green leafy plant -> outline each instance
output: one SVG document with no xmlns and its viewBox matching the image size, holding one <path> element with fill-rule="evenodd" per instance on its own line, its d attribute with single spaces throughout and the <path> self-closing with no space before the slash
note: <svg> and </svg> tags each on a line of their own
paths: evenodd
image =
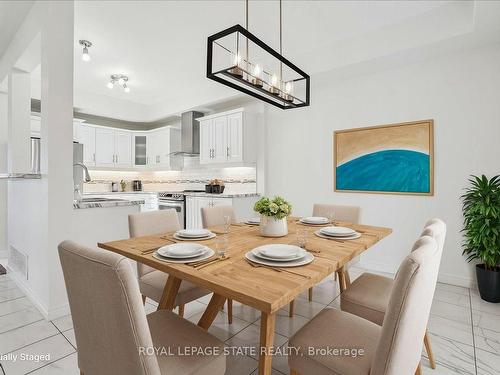
<svg viewBox="0 0 500 375">
<path fill-rule="evenodd" d="M 292 205 L 283 198 L 279 196 L 277 196 L 272 199 L 266 198 L 268 197 L 263 197 L 255 203 L 254 210 L 259 213 L 266 216 L 273 217 L 279 220 L 284 218 L 290 215 L 292 210 Z"/>
<path fill-rule="evenodd" d="M 485 263 L 485 269 L 495 269 L 500 263 L 500 176 L 498 175 L 490 179 L 483 175 L 481 177 L 473 176 L 469 181 L 471 185 L 462 196 L 463 203 L 464 225 L 463 233 L 465 237 L 463 245 L 464 249 L 462 254 L 467 256 L 468 261 L 478 259 Z"/>
</svg>

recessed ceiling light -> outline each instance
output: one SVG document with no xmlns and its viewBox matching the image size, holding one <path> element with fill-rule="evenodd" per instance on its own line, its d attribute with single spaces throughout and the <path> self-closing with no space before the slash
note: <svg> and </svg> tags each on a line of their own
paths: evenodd
<svg viewBox="0 0 500 375">
<path fill-rule="evenodd" d="M 81 40 L 80 39 L 79 44 L 83 46 L 82 59 L 83 61 L 87 62 L 91 60 L 88 49 L 89 48 L 93 45 L 92 44 L 90 41 L 85 40 Z"/>
</svg>

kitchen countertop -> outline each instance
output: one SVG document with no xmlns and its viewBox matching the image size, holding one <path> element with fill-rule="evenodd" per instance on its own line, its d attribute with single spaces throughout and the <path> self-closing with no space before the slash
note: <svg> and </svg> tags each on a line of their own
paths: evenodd
<svg viewBox="0 0 500 375">
<path fill-rule="evenodd" d="M 144 204 L 146 202 L 142 199 L 135 199 L 133 200 L 123 199 L 121 200 L 99 201 L 89 202 L 73 201 L 73 208 L 76 209 L 100 208 L 118 207 L 125 206 L 132 206 Z"/>
<path fill-rule="evenodd" d="M 125 195 L 140 194 L 144 195 L 145 194 L 149 194 L 156 195 L 159 193 L 156 191 L 135 191 L 115 192 L 108 191 L 104 192 L 86 192 L 82 194 L 85 196 L 92 196 L 111 195 L 121 195 L 121 194 Z"/>
<path fill-rule="evenodd" d="M 230 198 L 249 197 L 258 197 L 261 195 L 258 193 L 227 193 L 217 194 L 201 192 L 187 192 L 183 194 L 187 195 L 185 196 L 201 197 L 222 198 Z"/>
</svg>

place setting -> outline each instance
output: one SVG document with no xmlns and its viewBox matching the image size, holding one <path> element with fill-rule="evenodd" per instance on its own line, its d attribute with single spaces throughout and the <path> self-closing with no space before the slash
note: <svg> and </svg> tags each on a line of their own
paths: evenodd
<svg viewBox="0 0 500 375">
<path fill-rule="evenodd" d="M 183 241 L 202 241 L 212 239 L 217 235 L 211 231 L 207 229 L 182 229 L 174 233 L 172 237 L 176 240 Z"/>
<path fill-rule="evenodd" d="M 355 230 L 351 228 L 339 226 L 327 226 L 329 227 L 324 227 L 314 232 L 315 235 L 322 238 L 333 240 L 342 241 L 349 240 L 353 240 L 361 237 L 361 233 L 360 233 Z"/>
<path fill-rule="evenodd" d="M 312 217 L 304 217 L 298 220 L 298 224 L 308 226 L 314 226 L 312 227 L 319 226 L 323 226 L 330 225 L 334 222 L 333 221 L 326 217 L 314 216 L 310 216 Z"/>
</svg>

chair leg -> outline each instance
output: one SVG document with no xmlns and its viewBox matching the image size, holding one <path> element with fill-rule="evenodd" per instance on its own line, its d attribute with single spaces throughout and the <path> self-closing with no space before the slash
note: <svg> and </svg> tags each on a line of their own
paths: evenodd
<svg viewBox="0 0 500 375">
<path fill-rule="evenodd" d="M 430 341 L 430 338 L 427 330 L 426 330 L 424 338 L 424 342 L 425 348 L 427 353 L 431 368 L 434 369 L 436 368 L 436 365 L 432 349 Z"/>
<path fill-rule="evenodd" d="M 292 369 L 290 369 L 290 375 L 300 375 L 296 370 Z"/>
<path fill-rule="evenodd" d="M 227 300 L 228 306 L 228 312 L 227 310 L 228 318 L 228 323 L 231 324 L 232 324 L 233 318 L 233 301 L 230 299 Z"/>
<path fill-rule="evenodd" d="M 294 315 L 294 300 L 292 300 L 289 305 L 289 317 L 293 317 Z"/>
<path fill-rule="evenodd" d="M 308 296 L 309 302 L 312 302 L 313 291 L 313 287 L 309 288 L 308 292 Z"/>
<path fill-rule="evenodd" d="M 338 276 L 337 277 L 337 272 L 335 272 L 334 275 L 334 282 L 337 282 Z"/>
<path fill-rule="evenodd" d="M 181 305 L 179 305 L 178 315 L 181 317 L 184 317 L 184 311 L 185 305 L 183 304 Z"/>
<path fill-rule="evenodd" d="M 144 295 L 142 295 L 142 302 L 144 306 L 146 302 L 146 298 L 148 298 Z"/>
<path fill-rule="evenodd" d="M 422 375 L 421 364 L 422 363 L 419 363 L 417 368 L 415 372 L 415 375 Z"/>
</svg>

